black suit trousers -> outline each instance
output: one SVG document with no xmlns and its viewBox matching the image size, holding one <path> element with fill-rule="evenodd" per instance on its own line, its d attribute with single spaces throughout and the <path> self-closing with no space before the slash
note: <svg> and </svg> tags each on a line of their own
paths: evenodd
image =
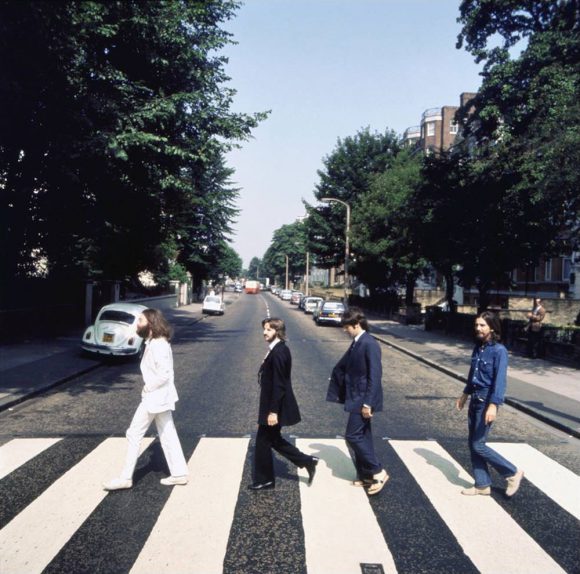
<svg viewBox="0 0 580 574">
<path fill-rule="evenodd" d="M 270 426 L 264 425 L 258 425 L 254 458 L 254 481 L 259 483 L 275 481 L 273 461 L 272 448 L 295 465 L 302 468 L 309 464 L 312 460 L 312 457 L 303 453 L 281 436 L 281 425 Z"/>
</svg>

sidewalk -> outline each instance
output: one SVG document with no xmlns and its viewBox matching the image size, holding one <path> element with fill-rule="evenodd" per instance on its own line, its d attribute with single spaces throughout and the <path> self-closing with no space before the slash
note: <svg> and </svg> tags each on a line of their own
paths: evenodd
<svg viewBox="0 0 580 574">
<path fill-rule="evenodd" d="M 534 360 L 510 353 L 510 357 L 506 403 L 575 437 L 580 439 L 580 370 L 555 364 L 544 360 Z M 369 320 L 373 333 L 378 340 L 431 366 L 465 383 L 470 367 L 470 360 L 473 344 L 453 336 L 431 331 L 427 333 L 422 326 L 405 325 L 392 321 L 380 319 Z"/>
<path fill-rule="evenodd" d="M 83 356 L 80 352 L 80 344 L 84 329 L 78 329 L 54 339 L 34 339 L 21 343 L 0 345 L 0 411 L 7 409 L 29 398 L 97 368 L 102 364 L 101 359 Z M 201 302 L 163 311 L 177 332 L 180 327 L 202 319 Z"/>
<path fill-rule="evenodd" d="M 79 345 L 82 334 L 80 330 L 55 339 L 33 341 L 11 345 L 0 345 L 0 411 L 13 406 L 26 399 L 99 367 L 100 360 L 80 356 Z M 506 403 L 580 439 L 580 370 L 562 366 L 542 360 L 533 360 L 516 355 L 510 355 L 510 366 L 508 374 L 508 393 Z M 472 343 L 436 332 L 425 332 L 422 326 L 406 326 L 393 321 L 381 319 L 370 319 L 373 334 L 381 341 L 461 381 L 465 381 L 469 370 Z M 178 333 L 181 327 L 202 319 L 200 302 L 164 311 Z"/>
</svg>

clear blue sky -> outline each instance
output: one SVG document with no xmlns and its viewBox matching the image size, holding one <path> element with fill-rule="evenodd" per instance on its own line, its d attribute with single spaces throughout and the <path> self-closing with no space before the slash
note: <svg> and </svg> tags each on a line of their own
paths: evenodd
<svg viewBox="0 0 580 574">
<path fill-rule="evenodd" d="M 269 245 L 274 230 L 304 214 L 302 198 L 314 203 L 313 192 L 324 157 L 332 153 L 338 138 L 352 136 L 365 127 L 381 132 L 388 128 L 401 134 L 408 127 L 419 124 L 422 112 L 428 108 L 458 104 L 460 92 L 478 91 L 481 81 L 478 67 L 467 52 L 454 48 L 460 27 L 457 23 L 459 0 L 246 0 L 237 17 L 224 25 L 238 43 L 225 51 L 230 60 L 226 70 L 237 93 L 232 110 L 248 112 L 271 110 L 271 115 L 253 133 L 253 139 L 228 155 L 228 164 L 236 170 L 233 180 L 241 189 L 238 206 L 241 211 L 234 229 L 233 246 L 247 266 L 253 256 L 262 257 Z"/>
</svg>

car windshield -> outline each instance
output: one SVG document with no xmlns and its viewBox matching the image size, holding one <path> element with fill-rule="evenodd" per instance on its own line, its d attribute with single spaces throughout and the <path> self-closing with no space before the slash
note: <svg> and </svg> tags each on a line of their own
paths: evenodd
<svg viewBox="0 0 580 574">
<path fill-rule="evenodd" d="M 220 298 L 216 296 L 207 296 L 205 300 L 206 303 L 220 303 Z"/>
<path fill-rule="evenodd" d="M 129 313 L 123 311 L 115 310 L 107 310 L 102 313 L 99 318 L 99 321 L 109 321 L 125 323 L 129 325 L 134 324 L 136 317 Z"/>
<path fill-rule="evenodd" d="M 324 309 L 327 310 L 344 310 L 344 307 L 342 303 L 328 302 L 324 304 Z"/>
</svg>

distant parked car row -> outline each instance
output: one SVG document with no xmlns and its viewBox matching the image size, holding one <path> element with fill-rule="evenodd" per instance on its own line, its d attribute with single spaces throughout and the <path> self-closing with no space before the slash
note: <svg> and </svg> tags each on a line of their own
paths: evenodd
<svg viewBox="0 0 580 574">
<path fill-rule="evenodd" d="M 314 320 L 318 325 L 325 324 L 331 324 L 340 325 L 345 309 L 344 303 L 338 301 L 325 301 L 322 297 L 314 296 L 305 296 L 303 292 L 282 289 L 274 286 L 270 291 L 284 301 L 289 301 L 291 305 L 296 305 L 307 314 L 312 314 Z"/>
</svg>

